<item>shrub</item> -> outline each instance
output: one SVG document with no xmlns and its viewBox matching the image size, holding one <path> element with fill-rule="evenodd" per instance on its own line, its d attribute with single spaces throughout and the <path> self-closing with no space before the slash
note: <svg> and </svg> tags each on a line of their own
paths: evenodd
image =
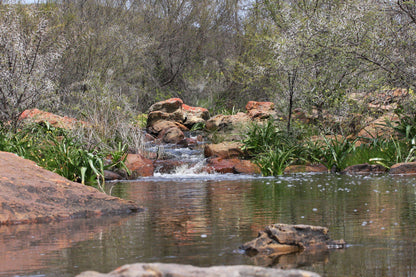
<svg viewBox="0 0 416 277">
<path fill-rule="evenodd" d="M 46 169 L 54 172 L 72 181 L 80 182 L 84 184 L 97 186 L 103 191 L 104 175 L 104 170 L 111 168 L 125 168 L 126 151 L 127 147 L 121 145 L 117 151 L 109 152 L 100 150 L 99 148 L 85 148 L 85 143 L 77 137 L 66 130 L 50 126 L 47 122 L 40 124 L 29 124 L 17 132 L 13 132 L 4 128 L 0 132 L 0 150 L 15 153 L 20 156 L 34 161 L 40 166 Z M 112 157 L 111 161 L 105 165 L 106 157 Z"/>
</svg>

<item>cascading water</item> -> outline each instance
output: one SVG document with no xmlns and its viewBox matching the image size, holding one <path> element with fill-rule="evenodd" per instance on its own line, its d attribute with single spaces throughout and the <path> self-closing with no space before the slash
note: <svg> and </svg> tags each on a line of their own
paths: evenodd
<svg viewBox="0 0 416 277">
<path fill-rule="evenodd" d="M 146 151 L 155 153 L 158 158 L 154 176 L 157 177 L 165 177 L 186 176 L 190 177 L 195 176 L 208 175 L 209 173 L 204 171 L 204 167 L 206 164 L 206 159 L 203 152 L 205 142 L 197 140 L 195 134 L 189 133 L 188 137 L 194 142 L 190 145 L 182 145 L 168 144 L 160 145 L 150 144 L 146 146 Z"/>
<path fill-rule="evenodd" d="M 248 175 L 244 174 L 223 174 L 215 172 L 207 167 L 207 159 L 204 155 L 204 145 L 208 142 L 197 139 L 197 134 L 189 132 L 190 133 L 184 134 L 193 142 L 187 145 L 167 144 L 155 144 L 151 142 L 147 145 L 145 150 L 156 156 L 154 176 L 148 178 L 153 180 L 168 179 L 173 179 L 190 180 L 194 179 L 211 180 L 229 180 L 246 179 L 259 178 L 259 176 Z"/>
</svg>

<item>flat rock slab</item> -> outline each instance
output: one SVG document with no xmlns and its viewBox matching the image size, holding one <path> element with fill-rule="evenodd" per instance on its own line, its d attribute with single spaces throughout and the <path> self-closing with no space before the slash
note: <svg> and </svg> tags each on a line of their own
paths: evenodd
<svg viewBox="0 0 416 277">
<path fill-rule="evenodd" d="M 61 176 L 37 166 L 34 162 L 21 158 L 14 154 L 0 151 L 0 225 L 5 224 L 13 224 L 47 222 L 75 218 L 79 218 L 113 214 L 125 214 L 135 212 L 142 210 L 134 202 L 123 200 L 119 198 L 110 196 L 98 191 L 97 189 L 78 183 L 72 182 Z"/>
<path fill-rule="evenodd" d="M 170 276 L 181 277 L 221 277 L 225 276 L 234 277 L 255 277 L 272 277 L 318 277 L 319 275 L 315 273 L 301 270 L 285 270 L 242 265 L 236 266 L 228 266 L 198 267 L 187 265 L 172 264 L 152 263 L 136 263 L 138 264 L 125 265 L 107 274 L 103 274 L 91 271 L 84 272 L 76 277 L 103 277 L 107 276 L 116 277 L 166 277 Z"/>
</svg>

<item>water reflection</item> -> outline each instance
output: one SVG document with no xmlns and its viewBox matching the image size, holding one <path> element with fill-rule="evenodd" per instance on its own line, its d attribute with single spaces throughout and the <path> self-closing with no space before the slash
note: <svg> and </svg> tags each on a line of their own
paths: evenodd
<svg viewBox="0 0 416 277">
<path fill-rule="evenodd" d="M 415 177 L 370 177 L 325 175 L 298 175 L 273 179 L 233 179 L 227 176 L 223 181 L 216 178 L 201 179 L 195 178 L 186 179 L 150 178 L 135 182 L 126 182 L 113 185 L 112 194 L 136 201 L 147 209 L 142 213 L 124 218 L 106 218 L 95 221 L 89 220 L 46 225 L 0 227 L 1 262 L 0 271 L 4 276 L 39 274 L 47 276 L 71 276 L 86 270 L 109 271 L 125 263 L 144 262 L 171 262 L 189 264 L 198 266 L 252 264 L 285 268 L 299 267 L 317 272 L 325 276 L 416 276 L 416 204 Z M 274 223 L 307 224 L 329 227 L 331 239 L 345 239 L 350 246 L 345 250 L 324 252 L 318 255 L 305 252 L 265 259 L 247 257 L 237 251 L 240 245 L 252 239 L 267 225 Z M 22 231 L 17 228 L 28 228 Z"/>
</svg>

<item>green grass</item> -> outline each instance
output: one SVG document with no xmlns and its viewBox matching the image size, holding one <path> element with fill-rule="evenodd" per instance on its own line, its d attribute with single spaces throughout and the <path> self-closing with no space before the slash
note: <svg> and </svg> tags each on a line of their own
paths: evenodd
<svg viewBox="0 0 416 277">
<path fill-rule="evenodd" d="M 120 144 L 117 150 L 109 152 L 100 150 L 98 147 L 85 148 L 85 143 L 77 137 L 73 135 L 68 131 L 63 129 L 53 127 L 48 124 L 30 124 L 15 132 L 2 128 L 0 130 L 0 150 L 15 153 L 22 157 L 36 162 L 39 166 L 56 173 L 72 181 L 95 186 L 103 190 L 104 176 L 104 169 L 123 168 L 127 170 L 124 163 L 126 156 L 127 147 Z M 111 161 L 106 163 L 107 157 L 111 157 Z"/>
<path fill-rule="evenodd" d="M 335 136 L 331 137 L 322 136 L 320 140 L 314 141 L 306 139 L 300 139 L 279 129 L 272 121 L 262 124 L 254 124 L 247 133 L 245 138 L 241 141 L 244 143 L 243 149 L 249 153 L 260 167 L 263 175 L 268 176 L 274 176 L 283 174 L 285 168 L 290 164 L 321 163 L 330 170 L 338 172 L 351 165 L 367 163 L 374 164 L 380 164 L 388 168 L 397 163 L 404 162 L 410 162 L 416 160 L 416 138 L 410 139 L 406 136 L 400 139 L 396 138 L 392 138 L 388 139 L 379 137 L 370 139 L 358 146 L 357 139 L 349 139 L 345 137 L 339 137 Z"/>
</svg>

